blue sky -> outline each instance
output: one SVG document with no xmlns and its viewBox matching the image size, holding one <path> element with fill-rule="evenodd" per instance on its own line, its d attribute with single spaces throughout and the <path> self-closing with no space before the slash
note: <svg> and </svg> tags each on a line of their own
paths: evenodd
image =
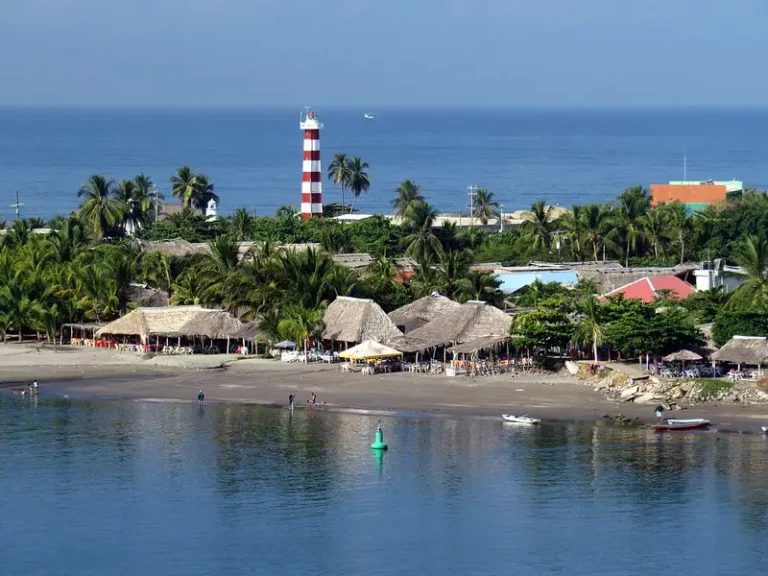
<svg viewBox="0 0 768 576">
<path fill-rule="evenodd" d="M 768 36 L 764 31 L 768 8 L 767 0 L 239 0 L 0 0 L 0 105 L 109 106 L 142 105 L 156 106 L 377 105 L 603 106 L 762 105 L 768 101 L 768 79 L 764 73 Z"/>
</svg>

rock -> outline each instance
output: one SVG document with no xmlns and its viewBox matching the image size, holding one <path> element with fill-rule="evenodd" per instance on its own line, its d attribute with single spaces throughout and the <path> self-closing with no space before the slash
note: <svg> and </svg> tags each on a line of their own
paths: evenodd
<svg viewBox="0 0 768 576">
<path fill-rule="evenodd" d="M 658 377 L 654 376 L 652 376 L 648 379 L 653 383 L 655 384 L 659 384 L 661 383 Z"/>
<path fill-rule="evenodd" d="M 758 390 L 756 394 L 756 399 L 759 401 L 764 401 L 762 402 L 768 401 L 768 395 L 765 391 L 759 390 Z"/>
<path fill-rule="evenodd" d="M 634 398 L 634 402 L 638 404 L 645 404 L 652 401 L 657 397 L 654 393 L 646 393 Z"/>
<path fill-rule="evenodd" d="M 579 369 L 578 365 L 574 362 L 570 361 L 566 361 L 565 363 L 565 367 L 569 374 L 573 375 L 577 375 L 579 373 Z"/>
<path fill-rule="evenodd" d="M 630 400 L 637 394 L 639 390 L 639 386 L 635 385 L 624 389 L 621 393 L 620 398 L 623 400 Z"/>
<path fill-rule="evenodd" d="M 598 391 L 606 389 L 610 386 L 610 381 L 603 379 L 598 382 L 594 388 L 596 392 L 597 391 Z"/>
<path fill-rule="evenodd" d="M 669 395 L 669 399 L 677 399 L 681 398 L 685 396 L 685 392 L 683 390 L 680 386 L 676 386 L 670 391 Z"/>
</svg>

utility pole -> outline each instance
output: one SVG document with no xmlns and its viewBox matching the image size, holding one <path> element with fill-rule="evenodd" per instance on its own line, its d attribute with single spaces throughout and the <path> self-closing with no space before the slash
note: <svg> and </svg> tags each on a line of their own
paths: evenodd
<svg viewBox="0 0 768 576">
<path fill-rule="evenodd" d="M 159 212 L 158 193 L 156 185 L 153 184 L 152 189 L 153 187 L 152 196 L 154 198 L 155 210 L 155 217 L 154 224 L 156 225 L 158 221 L 159 216 Z"/>
<path fill-rule="evenodd" d="M 20 219 L 20 207 L 24 205 L 23 203 L 20 203 L 19 198 L 19 193 L 17 190 L 15 194 L 15 200 L 16 198 L 15 204 L 11 204 L 10 207 L 15 209 L 16 220 Z"/>
<path fill-rule="evenodd" d="M 499 222 L 500 224 L 500 234 L 503 234 L 503 223 L 504 211 L 503 213 L 504 205 L 500 204 Z"/>
<path fill-rule="evenodd" d="M 474 198 L 476 194 L 478 187 L 477 185 L 467 185 L 469 201 L 470 219 L 470 228 L 472 228 L 474 223 Z"/>
</svg>

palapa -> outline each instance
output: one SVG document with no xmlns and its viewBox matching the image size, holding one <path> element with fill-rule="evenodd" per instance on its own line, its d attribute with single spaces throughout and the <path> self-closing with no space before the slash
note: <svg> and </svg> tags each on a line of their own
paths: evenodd
<svg viewBox="0 0 768 576">
<path fill-rule="evenodd" d="M 339 353 L 339 357 L 350 359 L 374 359 L 401 356 L 403 352 L 371 340 L 367 340 L 343 352 Z"/>
<path fill-rule="evenodd" d="M 510 336 L 505 336 L 491 335 L 472 340 L 465 343 L 456 345 L 448 348 L 448 352 L 461 353 L 473 353 L 493 348 L 507 340 Z"/>
<path fill-rule="evenodd" d="M 199 306 L 169 306 L 154 308 L 138 308 L 128 314 L 105 326 L 96 332 L 96 337 L 107 335 L 117 336 L 122 335 L 139 336 L 145 338 L 153 336 L 194 337 L 206 337 L 212 339 L 218 339 L 237 338 L 243 329 L 243 324 L 225 311 L 221 310 L 206 309 Z"/>
<path fill-rule="evenodd" d="M 711 356 L 713 360 L 733 363 L 737 364 L 760 365 L 768 360 L 768 340 L 764 337 L 735 336 Z"/>
<path fill-rule="evenodd" d="M 403 335 L 377 303 L 372 300 L 347 297 L 339 297 L 327 307 L 324 316 L 324 327 L 323 340 L 353 343 L 358 343 L 368 340 L 387 343 Z"/>
<path fill-rule="evenodd" d="M 406 335 L 410 332 L 423 326 L 442 315 L 457 309 L 462 305 L 448 298 L 437 293 L 420 298 L 409 304 L 393 311 L 388 314 L 389 318 L 393 321 L 396 326 L 401 327 Z"/>
<path fill-rule="evenodd" d="M 663 360 L 668 362 L 687 361 L 695 361 L 703 359 L 703 357 L 697 353 L 689 350 L 684 349 L 679 351 L 675 352 L 663 357 Z"/>
<path fill-rule="evenodd" d="M 470 301 L 439 317 L 391 344 L 406 352 L 417 352 L 450 344 L 459 344 L 490 336 L 508 337 L 512 322 L 512 318 L 500 309 L 481 301 Z"/>
</svg>

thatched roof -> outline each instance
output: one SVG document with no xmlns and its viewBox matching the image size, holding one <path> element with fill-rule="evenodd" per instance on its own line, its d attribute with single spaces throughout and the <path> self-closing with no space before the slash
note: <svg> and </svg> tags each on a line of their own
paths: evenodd
<svg viewBox="0 0 768 576">
<path fill-rule="evenodd" d="M 260 330 L 259 325 L 259 320 L 258 319 L 250 321 L 244 323 L 241 330 L 237 333 L 236 338 L 250 340 L 258 339 L 261 340 L 267 340 L 269 339 L 265 333 Z"/>
<path fill-rule="evenodd" d="M 703 357 L 697 353 L 692 351 L 683 349 L 679 351 L 669 354 L 662 359 L 665 361 L 671 362 L 680 361 L 694 361 L 703 359 Z"/>
<path fill-rule="evenodd" d="M 400 356 L 403 354 L 400 351 L 371 340 L 367 340 L 359 344 L 340 353 L 338 357 L 353 359 L 368 359 L 383 358 Z"/>
<path fill-rule="evenodd" d="M 164 307 L 170 305 L 170 300 L 168 295 L 165 291 L 140 284 L 131 284 L 128 289 L 128 301 L 132 303 L 136 303 L 146 307 Z"/>
<path fill-rule="evenodd" d="M 488 336 L 508 336 L 512 322 L 512 318 L 499 309 L 484 302 L 476 301 L 470 301 L 453 310 L 441 315 L 434 320 L 415 330 L 404 337 L 392 343 L 397 348 L 406 352 L 414 352 L 451 344 L 465 343 Z"/>
<path fill-rule="evenodd" d="M 225 311 L 208 309 L 197 306 L 170 306 L 158 308 L 139 308 L 100 329 L 96 334 L 97 338 L 104 335 L 126 335 L 146 337 L 151 336 L 202 336 L 213 339 L 238 338 L 243 329 L 243 324 Z"/>
<path fill-rule="evenodd" d="M 158 241 L 147 241 L 136 239 L 134 242 L 142 252 L 150 253 L 157 252 L 174 257 L 182 257 L 194 254 L 206 254 L 210 253 L 210 247 L 205 243 L 192 243 L 180 238 L 175 239 Z"/>
<path fill-rule="evenodd" d="M 395 325 L 402 329 L 406 334 L 424 325 L 442 315 L 460 307 L 460 304 L 449 299 L 439 294 L 436 293 L 423 297 L 409 304 L 391 312 L 388 315 Z"/>
<path fill-rule="evenodd" d="M 372 300 L 347 297 L 339 297 L 327 307 L 324 317 L 325 329 L 323 335 L 324 340 L 358 343 L 367 340 L 388 343 L 402 334 L 377 303 Z"/>
<path fill-rule="evenodd" d="M 722 347 L 711 355 L 712 360 L 723 361 L 738 364 L 758 365 L 768 360 L 768 340 L 764 337 L 735 336 Z"/>
<path fill-rule="evenodd" d="M 509 336 L 495 336 L 488 336 L 472 340 L 463 344 L 456 345 L 448 349 L 449 352 L 462 353 L 474 353 L 483 350 L 490 349 L 499 345 L 509 338 Z"/>
</svg>

